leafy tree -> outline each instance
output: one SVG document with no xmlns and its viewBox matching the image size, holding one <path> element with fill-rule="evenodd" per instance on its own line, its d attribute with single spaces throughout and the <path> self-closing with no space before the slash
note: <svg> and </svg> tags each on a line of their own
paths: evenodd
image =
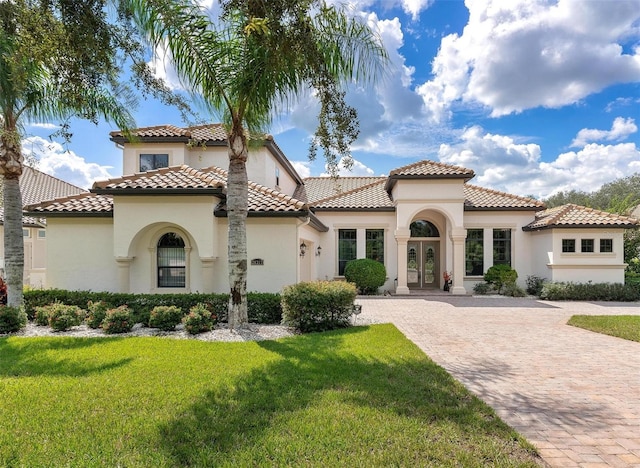
<svg viewBox="0 0 640 468">
<path fill-rule="evenodd" d="M 321 104 L 318 127 L 312 143 L 311 157 L 320 148 L 334 174 L 339 158 L 349 159 L 349 146 L 359 134 L 355 110 L 345 103 L 342 85 L 353 80 L 360 81 L 375 77 L 384 67 L 386 55 L 377 35 L 364 23 L 335 7 L 328 7 L 323 0 L 223 0 L 221 17 L 213 19 L 194 2 L 186 0 L 129 0 L 133 15 L 141 29 L 147 33 L 153 47 L 165 46 L 182 80 L 207 108 L 220 116 L 227 129 L 229 165 L 227 187 L 228 234 L 228 264 L 230 288 L 229 323 L 231 328 L 247 326 L 246 280 L 247 272 L 246 222 L 248 200 L 248 184 L 246 166 L 249 143 L 262 138 L 275 112 L 304 90 L 312 86 Z"/>
<path fill-rule="evenodd" d="M 134 125 L 129 110 L 135 103 L 132 90 L 118 82 L 123 73 L 122 64 L 125 58 L 132 64 L 133 75 L 141 87 L 168 103 L 178 105 L 184 111 L 187 105 L 155 78 L 147 66 L 139 36 L 131 26 L 125 9 L 118 9 L 114 18 L 108 18 L 106 0 L 6 0 L 0 2 L 0 170 L 3 188 L 5 267 L 8 289 L 8 304 L 15 306 L 22 304 L 22 290 L 24 259 L 22 232 L 22 199 L 18 182 L 23 170 L 21 146 L 25 122 L 56 119 L 61 125 L 58 135 L 66 139 L 71 137 L 69 122 L 71 117 L 78 117 L 97 123 L 99 119 L 111 120 L 125 131 Z"/>
</svg>

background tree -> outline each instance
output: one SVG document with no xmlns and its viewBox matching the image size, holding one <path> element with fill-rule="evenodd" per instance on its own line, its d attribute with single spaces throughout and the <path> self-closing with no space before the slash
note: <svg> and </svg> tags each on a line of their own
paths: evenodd
<svg viewBox="0 0 640 468">
<path fill-rule="evenodd" d="M 384 67 L 386 54 L 378 36 L 364 23 L 334 7 L 328 7 L 322 0 L 222 0 L 222 15 L 213 19 L 194 2 L 162 0 L 130 0 L 133 15 L 141 29 L 147 33 L 153 47 L 165 47 L 172 59 L 178 74 L 188 88 L 199 97 L 207 109 L 220 117 L 227 129 L 229 165 L 227 186 L 228 242 L 228 264 L 230 288 L 229 326 L 233 328 L 247 325 L 246 282 L 247 276 L 246 218 L 248 209 L 248 184 L 246 168 L 249 141 L 261 140 L 276 111 L 300 93 L 312 87 L 321 104 L 318 127 L 311 145 L 311 157 L 321 148 L 331 171 L 335 173 L 338 160 L 350 161 L 349 147 L 359 133 L 355 110 L 345 103 L 343 84 L 377 77 Z"/>
<path fill-rule="evenodd" d="M 3 184 L 5 267 L 9 305 L 21 305 L 24 262 L 24 251 L 22 233 L 22 199 L 19 186 L 23 165 L 21 146 L 25 122 L 54 119 L 61 125 L 57 134 L 67 139 L 71 137 L 69 122 L 70 117 L 79 117 L 97 123 L 99 119 L 111 120 L 125 131 L 134 125 L 129 111 L 135 103 L 131 88 L 120 84 L 125 58 L 131 66 L 132 76 L 139 87 L 170 104 L 176 104 L 184 112 L 187 107 L 184 101 L 173 95 L 162 82 L 153 78 L 153 73 L 147 66 L 140 37 L 132 27 L 124 9 L 112 9 L 115 14 L 109 17 L 106 0 L 5 0 L 0 2 L 0 170 Z"/>
</svg>

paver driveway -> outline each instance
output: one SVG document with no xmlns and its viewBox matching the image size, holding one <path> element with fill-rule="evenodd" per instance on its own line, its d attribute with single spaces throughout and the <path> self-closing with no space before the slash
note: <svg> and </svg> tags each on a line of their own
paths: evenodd
<svg viewBox="0 0 640 468">
<path fill-rule="evenodd" d="M 575 314 L 608 315 L 640 315 L 640 304 L 618 303 L 547 302 L 526 299 L 476 297 L 435 296 L 422 298 L 359 298 L 357 302 L 363 305 L 362 314 L 356 318 L 358 323 L 379 322 L 392 322 L 430 357 L 494 409 L 504 421 L 517 430 L 537 447 L 544 460 L 552 466 L 577 466 L 586 467 L 609 466 L 640 466 L 640 343 L 598 334 L 566 325 L 568 318 Z"/>
</svg>

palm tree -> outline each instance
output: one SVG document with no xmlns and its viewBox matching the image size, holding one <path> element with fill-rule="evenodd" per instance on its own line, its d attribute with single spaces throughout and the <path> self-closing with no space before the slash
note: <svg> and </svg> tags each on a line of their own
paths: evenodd
<svg viewBox="0 0 640 468">
<path fill-rule="evenodd" d="M 246 168 L 249 140 L 261 138 L 272 119 L 273 113 L 303 91 L 313 87 L 321 103 L 318 127 L 312 145 L 312 157 L 318 146 L 322 149 L 330 167 L 334 169 L 340 156 L 349 157 L 349 146 L 359 134 L 355 111 L 345 104 L 342 84 L 374 78 L 385 68 L 386 54 L 377 35 L 365 24 L 332 7 L 327 7 L 323 0 L 230 0 L 222 2 L 222 15 L 214 20 L 194 2 L 186 0 L 129 0 L 133 15 L 141 30 L 147 33 L 152 47 L 165 47 L 172 59 L 177 72 L 190 91 L 201 99 L 206 108 L 220 116 L 227 129 L 229 165 L 227 187 L 228 233 L 228 264 L 230 288 L 229 311 L 229 327 L 245 327 L 248 321 L 246 298 L 247 261 L 246 230 L 248 183 Z"/>
<path fill-rule="evenodd" d="M 110 120 L 126 129 L 132 128 L 134 124 L 126 106 L 93 82 L 68 76 L 68 71 L 54 68 L 55 62 L 44 57 L 60 57 L 63 50 L 54 39 L 58 37 L 66 41 L 63 34 L 56 36 L 56 28 L 61 26 L 60 21 L 42 10 L 31 7 L 23 2 L 0 2 L 0 174 L 3 180 L 2 201 L 4 213 L 5 272 L 8 292 L 7 305 L 18 306 L 22 304 L 24 249 L 22 233 L 22 199 L 19 183 L 23 168 L 21 141 L 24 122 L 46 119 L 64 120 L 74 115 L 93 119 L 100 117 Z M 65 73 L 70 80 L 60 79 Z M 47 42 L 39 41 L 44 37 L 50 38 Z"/>
</svg>

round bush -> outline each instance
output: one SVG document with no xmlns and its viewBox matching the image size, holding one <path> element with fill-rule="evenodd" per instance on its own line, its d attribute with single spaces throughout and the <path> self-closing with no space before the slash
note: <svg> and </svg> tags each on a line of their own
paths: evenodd
<svg viewBox="0 0 640 468">
<path fill-rule="evenodd" d="M 348 262 L 345 267 L 344 276 L 347 281 L 355 284 L 361 294 L 376 294 L 378 290 L 386 281 L 386 270 L 383 264 L 377 261 L 370 259 L 356 259 Z"/>
<path fill-rule="evenodd" d="M 76 306 L 73 306 L 57 303 L 48 306 L 49 310 L 48 314 L 49 326 L 55 331 L 65 331 L 70 329 L 70 328 L 81 324 L 85 315 L 85 311 Z"/>
<path fill-rule="evenodd" d="M 494 286 L 499 293 L 502 293 L 502 288 L 506 285 L 515 284 L 518 277 L 517 272 L 511 268 L 511 266 L 504 264 L 498 264 L 490 267 L 484 275 L 484 280 Z"/>
<path fill-rule="evenodd" d="M 116 308 L 107 310 L 105 318 L 101 325 L 104 332 L 108 334 L 123 333 L 130 332 L 134 324 L 132 311 L 125 305 Z"/>
<path fill-rule="evenodd" d="M 182 318 L 182 322 L 184 325 L 187 332 L 191 334 L 197 334 L 209 331 L 213 328 L 217 321 L 217 317 L 203 302 L 192 307 L 187 315 Z"/>
<path fill-rule="evenodd" d="M 50 310 L 48 306 L 39 306 L 34 308 L 35 314 L 34 312 L 34 317 L 35 323 L 39 326 L 49 326 L 49 312 Z"/>
<path fill-rule="evenodd" d="M 97 329 L 100 328 L 103 321 L 106 316 L 106 311 L 113 307 L 102 301 L 88 301 L 87 308 L 87 313 L 86 322 L 89 327 L 93 329 Z"/>
<path fill-rule="evenodd" d="M 175 306 L 156 306 L 151 310 L 149 321 L 149 326 L 153 328 L 158 328 L 164 331 L 170 331 L 175 330 L 175 328 L 181 321 L 184 314 L 180 308 Z"/>
<path fill-rule="evenodd" d="M 27 322 L 27 315 L 22 308 L 0 305 L 0 333 L 14 333 L 25 327 Z"/>
</svg>

